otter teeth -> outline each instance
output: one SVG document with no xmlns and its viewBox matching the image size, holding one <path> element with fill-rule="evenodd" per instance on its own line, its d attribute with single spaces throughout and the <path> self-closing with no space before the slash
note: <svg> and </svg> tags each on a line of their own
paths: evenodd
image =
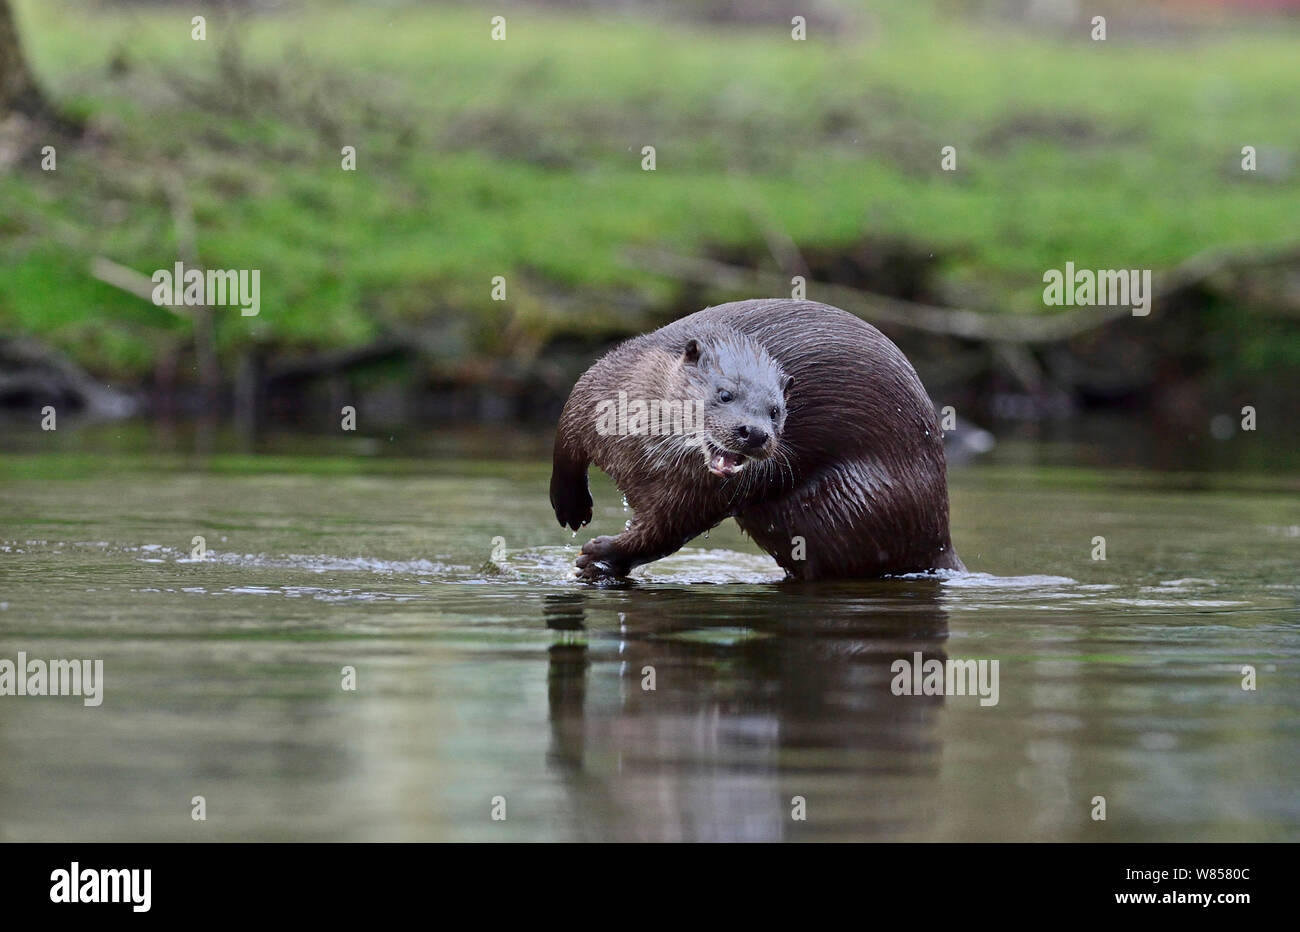
<svg viewBox="0 0 1300 932">
<path fill-rule="evenodd" d="M 709 462 L 709 469 L 713 474 L 724 478 L 736 475 L 743 469 L 746 459 L 745 455 L 719 450 L 714 452 Z"/>
</svg>

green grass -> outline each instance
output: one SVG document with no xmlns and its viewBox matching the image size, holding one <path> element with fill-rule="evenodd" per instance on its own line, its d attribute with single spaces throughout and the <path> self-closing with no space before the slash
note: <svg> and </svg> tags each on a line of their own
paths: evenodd
<svg viewBox="0 0 1300 932">
<path fill-rule="evenodd" d="M 208 42 L 190 40 L 189 12 L 175 8 L 107 8 L 64 0 L 19 0 L 17 7 L 35 69 L 55 98 L 98 128 L 87 143 L 61 146 L 56 174 L 25 165 L 0 174 L 0 330 L 38 334 L 102 371 L 138 376 L 186 326 L 163 311 L 88 278 L 86 258 L 101 254 L 145 273 L 174 263 L 178 251 L 159 169 L 179 171 L 194 206 L 201 258 L 209 267 L 262 269 L 262 315 L 222 315 L 217 330 L 223 354 L 254 341 L 279 349 L 359 343 L 385 332 L 414 327 L 455 358 L 528 356 L 557 334 L 597 327 L 613 334 L 644 323 L 553 298 L 577 288 L 598 296 L 633 292 L 646 308 L 663 307 L 675 293 L 672 284 L 627 264 L 628 246 L 653 245 L 690 253 L 706 245 L 759 243 L 758 217 L 787 231 L 801 246 L 847 244 L 865 235 L 902 236 L 934 249 L 949 293 L 992 311 L 1043 312 L 1041 274 L 1046 267 L 1165 268 L 1210 245 L 1279 243 L 1295 237 L 1300 180 L 1236 172 L 1245 143 L 1300 154 L 1298 28 L 1201 34 L 1175 43 L 1047 37 L 1002 24 L 938 18 L 927 3 L 874 5 L 875 27 L 853 40 L 791 42 L 785 28 L 712 27 L 535 12 L 510 14 L 507 42 L 489 42 L 487 14 L 461 8 L 309 5 L 290 12 L 227 22 L 210 15 Z M 488 299 L 492 275 L 507 275 L 511 301 Z M 939 149 L 958 147 L 958 173 L 939 171 Z M 358 172 L 341 172 L 339 148 L 358 148 Z M 640 171 L 640 148 L 657 146 L 658 171 Z"/>
</svg>

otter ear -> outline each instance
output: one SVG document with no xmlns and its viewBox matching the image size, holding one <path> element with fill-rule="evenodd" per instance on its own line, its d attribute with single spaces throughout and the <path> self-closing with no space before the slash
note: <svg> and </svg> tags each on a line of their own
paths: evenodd
<svg viewBox="0 0 1300 932">
<path fill-rule="evenodd" d="M 782 389 L 783 395 L 788 395 L 790 389 L 794 381 L 793 376 L 786 374 L 782 380 Z"/>
<path fill-rule="evenodd" d="M 684 352 L 684 358 L 687 363 L 694 364 L 698 362 L 700 355 L 700 348 L 697 340 L 692 339 L 687 342 Z"/>
</svg>

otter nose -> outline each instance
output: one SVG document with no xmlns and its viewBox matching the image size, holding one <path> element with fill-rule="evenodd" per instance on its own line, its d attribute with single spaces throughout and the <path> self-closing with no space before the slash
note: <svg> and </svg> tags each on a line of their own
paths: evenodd
<svg viewBox="0 0 1300 932">
<path fill-rule="evenodd" d="M 737 439 L 746 450 L 753 450 L 762 447 L 768 439 L 768 433 L 760 427 L 754 426 L 739 426 L 735 431 Z"/>
</svg>

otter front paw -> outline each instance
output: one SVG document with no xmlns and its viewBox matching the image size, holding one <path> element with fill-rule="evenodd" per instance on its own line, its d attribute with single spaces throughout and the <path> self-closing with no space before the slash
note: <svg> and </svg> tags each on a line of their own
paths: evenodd
<svg viewBox="0 0 1300 932">
<path fill-rule="evenodd" d="M 630 562 L 619 548 L 615 536 L 601 536 L 590 540 L 582 546 L 582 551 L 576 562 L 577 569 L 575 575 L 587 581 L 626 577 L 631 568 Z"/>
<path fill-rule="evenodd" d="M 576 531 L 591 521 L 593 513 L 593 501 L 584 475 L 581 480 L 572 482 L 552 481 L 551 501 L 557 520 L 562 527 L 567 527 Z"/>
</svg>

